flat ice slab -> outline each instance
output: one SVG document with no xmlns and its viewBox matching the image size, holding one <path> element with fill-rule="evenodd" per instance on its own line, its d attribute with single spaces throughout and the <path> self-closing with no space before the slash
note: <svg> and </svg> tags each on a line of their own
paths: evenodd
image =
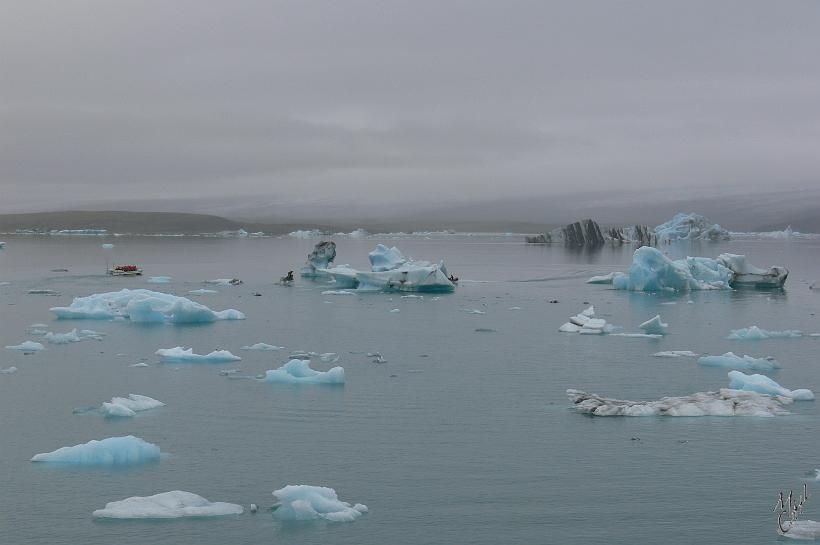
<svg viewBox="0 0 820 545">
<path fill-rule="evenodd" d="M 188 492 L 176 490 L 145 497 L 130 497 L 123 500 L 107 503 L 103 509 L 95 510 L 91 515 L 98 518 L 135 519 L 163 519 L 189 517 L 210 517 L 230 515 L 238 515 L 243 513 L 243 507 L 236 504 L 220 502 L 211 502 L 201 496 Z"/>
<path fill-rule="evenodd" d="M 242 358 L 234 355 L 230 352 L 226 350 L 216 350 L 204 355 L 193 353 L 193 348 L 176 347 L 168 349 L 159 349 L 154 353 L 160 356 L 161 361 L 165 363 L 226 363 L 230 362 L 241 361 Z"/>
<path fill-rule="evenodd" d="M 261 343 L 256 343 L 252 345 L 241 346 L 239 350 L 258 351 L 275 351 L 280 350 L 284 347 L 282 347 L 260 342 Z"/>
<path fill-rule="evenodd" d="M 323 519 L 334 522 L 352 522 L 368 511 L 367 506 L 362 504 L 352 505 L 339 499 L 335 490 L 331 488 L 307 485 L 289 485 L 273 492 L 280 504 L 274 512 L 274 516 L 281 520 L 304 521 Z"/>
<path fill-rule="evenodd" d="M 763 329 L 753 325 L 749 327 L 736 330 L 732 330 L 727 338 L 733 340 L 762 340 L 774 338 L 798 338 L 803 336 L 802 332 L 798 330 L 793 330 L 771 331 Z"/>
<path fill-rule="evenodd" d="M 144 289 L 124 289 L 117 292 L 108 292 L 75 298 L 69 307 L 54 307 L 50 309 L 59 319 L 98 319 L 105 320 L 119 318 L 126 318 L 133 322 L 201 323 L 222 320 L 238 320 L 245 319 L 245 315 L 237 310 L 231 309 L 216 312 L 206 306 L 183 297 Z"/>
<path fill-rule="evenodd" d="M 656 357 L 676 358 L 685 357 L 698 357 L 699 354 L 691 351 L 685 350 L 673 350 L 671 351 L 662 351 L 654 353 L 653 356 Z"/>
<path fill-rule="evenodd" d="M 280 368 L 266 371 L 263 381 L 271 383 L 300 384 L 345 384 L 345 378 L 344 369 L 338 365 L 325 372 L 315 370 L 311 368 L 309 360 L 292 359 Z"/>
<path fill-rule="evenodd" d="M 116 465 L 129 465 L 160 460 L 160 447 L 130 435 L 89 441 L 88 443 L 64 447 L 51 452 L 36 454 L 30 461 L 80 465 L 85 466 Z"/>
<path fill-rule="evenodd" d="M 35 352 L 40 351 L 45 349 L 44 345 L 38 342 L 28 341 L 24 341 L 23 343 L 16 345 L 8 345 L 4 348 L 11 350 L 16 350 L 24 352 Z"/>
<path fill-rule="evenodd" d="M 771 371 L 781 367 L 779 363 L 773 358 L 768 357 L 764 358 L 755 358 L 749 355 L 739 356 L 730 351 L 720 356 L 716 355 L 706 356 L 699 358 L 698 363 L 703 366 L 753 370 L 760 371 Z"/>
<path fill-rule="evenodd" d="M 711 241 L 728 240 L 732 237 L 728 231 L 717 224 L 713 224 L 705 217 L 701 215 L 692 213 L 678 213 L 670 220 L 656 227 L 654 231 L 659 241 L 664 242 L 673 242 L 679 240 L 707 240 Z"/>
<path fill-rule="evenodd" d="M 594 416 L 667 416 L 684 417 L 707 416 L 747 416 L 770 417 L 790 414 L 784 407 L 794 401 L 790 398 L 729 389 L 722 389 L 716 392 L 701 392 L 686 396 L 674 397 L 665 397 L 655 401 L 634 401 L 609 398 L 568 388 L 567 395 L 577 411 Z"/>
</svg>

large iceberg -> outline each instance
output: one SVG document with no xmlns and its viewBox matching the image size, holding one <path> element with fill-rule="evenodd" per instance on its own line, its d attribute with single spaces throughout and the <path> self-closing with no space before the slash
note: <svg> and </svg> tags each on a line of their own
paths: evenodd
<svg viewBox="0 0 820 545">
<path fill-rule="evenodd" d="M 436 264 L 425 261 L 416 261 L 407 259 L 398 265 L 397 258 L 402 255 L 396 248 L 388 249 L 380 244 L 369 256 L 375 270 L 369 271 L 360 271 L 347 266 L 340 266 L 324 269 L 316 269 L 320 273 L 330 275 L 335 281 L 337 288 L 344 288 L 377 291 L 427 292 L 452 292 L 455 287 L 449 276 L 443 261 Z M 395 268 L 386 269 L 389 265 Z"/>
<path fill-rule="evenodd" d="M 749 355 L 739 356 L 730 351 L 722 355 L 718 355 L 704 356 L 699 358 L 698 363 L 703 366 L 753 370 L 760 371 L 771 371 L 781 367 L 779 363 L 773 358 L 769 357 L 763 358 L 755 358 Z"/>
<path fill-rule="evenodd" d="M 730 381 L 729 388 L 736 390 L 750 391 L 775 396 L 781 396 L 790 398 L 796 401 L 810 401 L 815 399 L 813 392 L 808 389 L 800 389 L 790 390 L 783 387 L 767 376 L 758 374 L 747 375 L 739 371 L 732 370 L 728 374 Z"/>
<path fill-rule="evenodd" d="M 678 240 L 705 240 L 714 241 L 727 240 L 731 239 L 729 231 L 716 224 L 712 224 L 708 219 L 701 215 L 692 213 L 688 214 L 684 213 L 678 213 L 670 220 L 654 228 L 658 240 L 662 242 L 672 242 Z"/>
<path fill-rule="evenodd" d="M 338 365 L 325 372 L 318 371 L 311 368 L 309 360 L 296 359 L 292 359 L 280 368 L 266 371 L 263 381 L 271 383 L 304 384 L 345 384 L 345 378 L 344 369 Z"/>
<path fill-rule="evenodd" d="M 139 412 L 165 406 L 165 403 L 147 396 L 135 394 L 129 394 L 128 397 L 115 397 L 109 402 L 103 402 L 100 408 L 100 412 L 107 417 L 133 417 Z"/>
<path fill-rule="evenodd" d="M 104 319 L 126 318 L 133 322 L 201 323 L 222 320 L 245 320 L 245 315 L 237 310 L 231 309 L 216 312 L 206 306 L 183 297 L 144 289 L 124 289 L 117 292 L 109 292 L 75 298 L 69 307 L 54 307 L 50 309 L 59 319 Z"/>
<path fill-rule="evenodd" d="M 91 515 L 100 518 L 133 519 L 163 519 L 189 517 L 207 517 L 243 514 L 243 507 L 236 504 L 220 502 L 211 502 L 201 496 L 188 492 L 176 490 L 145 497 L 130 497 L 123 500 L 107 503 L 103 509 L 95 510 Z"/>
<path fill-rule="evenodd" d="M 722 389 L 716 392 L 700 392 L 688 396 L 666 397 L 653 401 L 632 401 L 609 398 L 568 388 L 567 395 L 577 411 L 594 416 L 672 416 L 683 417 L 706 416 L 751 416 L 766 417 L 790 414 L 784 407 L 793 402 L 792 398 L 728 389 Z"/>
<path fill-rule="evenodd" d="M 713 259 L 698 257 L 688 257 L 684 259 L 672 260 L 655 248 L 644 246 L 636 250 L 633 256 L 633 262 L 627 274 L 619 273 L 614 275 L 612 282 L 616 289 L 636 291 L 665 291 L 682 292 L 693 290 L 729 289 L 733 274 L 731 270 Z"/>
<path fill-rule="evenodd" d="M 273 514 L 280 520 L 299 521 L 317 520 L 322 519 L 334 522 L 352 522 L 368 511 L 367 506 L 362 504 L 352 505 L 339 499 L 335 490 L 331 488 L 306 485 L 288 485 L 272 493 L 280 503 Z"/>
<path fill-rule="evenodd" d="M 52 452 L 36 454 L 31 461 L 82 465 L 86 466 L 107 465 L 127 465 L 160 460 L 160 449 L 157 445 L 147 442 L 142 439 L 129 435 L 120 437 L 113 437 L 100 440 L 94 440 L 79 445 L 63 447 Z"/>
<path fill-rule="evenodd" d="M 727 338 L 731 340 L 762 340 L 774 338 L 797 338 L 802 337 L 802 332 L 798 330 L 771 331 L 759 328 L 758 326 L 751 326 L 746 328 L 742 328 L 737 330 L 732 330 Z"/>
<path fill-rule="evenodd" d="M 336 256 L 336 244 L 331 241 L 322 241 L 316 244 L 312 252 L 308 255 L 306 263 L 300 271 L 302 276 L 307 277 L 325 276 L 317 271 L 319 269 L 326 269 L 332 264 Z"/>
<path fill-rule="evenodd" d="M 162 362 L 167 363 L 223 363 L 241 361 L 242 358 L 234 355 L 230 352 L 226 350 L 216 350 L 204 355 L 197 354 L 193 353 L 193 348 L 178 347 L 167 349 L 159 349 L 154 353 L 160 356 Z"/>
</svg>

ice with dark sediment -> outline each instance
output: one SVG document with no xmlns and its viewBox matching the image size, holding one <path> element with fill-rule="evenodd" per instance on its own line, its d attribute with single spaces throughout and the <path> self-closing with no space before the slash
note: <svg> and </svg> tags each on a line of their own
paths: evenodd
<svg viewBox="0 0 820 545">
<path fill-rule="evenodd" d="M 302 267 L 300 272 L 302 277 L 318 277 L 327 275 L 318 271 L 321 269 L 327 269 L 334 261 L 336 257 L 336 244 L 331 241 L 322 241 L 317 243 L 307 258 L 306 264 Z"/>
</svg>

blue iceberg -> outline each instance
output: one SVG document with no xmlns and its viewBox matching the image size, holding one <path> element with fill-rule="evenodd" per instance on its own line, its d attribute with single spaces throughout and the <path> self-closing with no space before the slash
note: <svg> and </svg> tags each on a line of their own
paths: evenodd
<svg viewBox="0 0 820 545">
<path fill-rule="evenodd" d="M 657 239 L 661 242 L 673 242 L 679 240 L 705 240 L 712 241 L 729 240 L 731 237 L 729 232 L 717 224 L 712 224 L 708 219 L 701 215 L 692 213 L 678 213 L 670 220 L 654 228 Z"/>
<path fill-rule="evenodd" d="M 100 440 L 93 440 L 88 443 L 64 447 L 52 452 L 36 454 L 30 461 L 80 465 L 87 466 L 112 465 L 128 465 L 156 461 L 160 459 L 160 449 L 157 445 L 147 442 L 142 439 L 129 435 L 120 437 L 113 437 Z"/>
<path fill-rule="evenodd" d="M 277 369 L 267 371 L 262 381 L 272 383 L 299 384 L 332 384 L 341 385 L 345 383 L 345 378 L 344 369 L 338 365 L 325 372 L 315 370 L 311 368 L 309 360 L 296 359 L 292 359 L 281 367 Z"/>
<path fill-rule="evenodd" d="M 216 350 L 204 355 L 193 353 L 193 348 L 176 347 L 168 349 L 159 349 L 154 353 L 160 356 L 162 363 L 226 363 L 230 362 L 241 361 L 242 358 L 234 355 L 230 352 L 226 350 Z"/>
<path fill-rule="evenodd" d="M 774 359 L 770 357 L 764 358 L 755 358 L 749 355 L 739 356 L 730 351 L 722 355 L 718 355 L 704 356 L 698 359 L 698 363 L 703 366 L 729 368 L 734 369 L 744 369 L 760 371 L 771 371 L 781 367 L 779 363 Z"/>
<path fill-rule="evenodd" d="M 770 378 L 759 374 L 747 375 L 739 371 L 731 371 L 727 374 L 730 380 L 729 388 L 737 390 L 751 391 L 774 396 L 781 396 L 790 398 L 794 400 L 810 401 L 815 399 L 813 392 L 808 389 L 800 389 L 790 390 L 783 387 Z"/>
</svg>

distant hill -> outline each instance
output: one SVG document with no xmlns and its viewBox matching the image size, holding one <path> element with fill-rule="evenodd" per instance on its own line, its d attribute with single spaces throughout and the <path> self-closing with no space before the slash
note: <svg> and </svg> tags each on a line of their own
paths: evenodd
<svg viewBox="0 0 820 545">
<path fill-rule="evenodd" d="M 13 232 L 19 229 L 49 230 L 54 229 L 104 229 L 112 233 L 135 234 L 197 234 L 244 229 L 249 232 L 262 231 L 269 233 L 286 233 L 301 227 L 293 224 L 270 224 L 238 221 L 212 215 L 185 213 L 160 212 L 104 211 L 59 211 L 0 215 L 0 232 Z"/>
</svg>

